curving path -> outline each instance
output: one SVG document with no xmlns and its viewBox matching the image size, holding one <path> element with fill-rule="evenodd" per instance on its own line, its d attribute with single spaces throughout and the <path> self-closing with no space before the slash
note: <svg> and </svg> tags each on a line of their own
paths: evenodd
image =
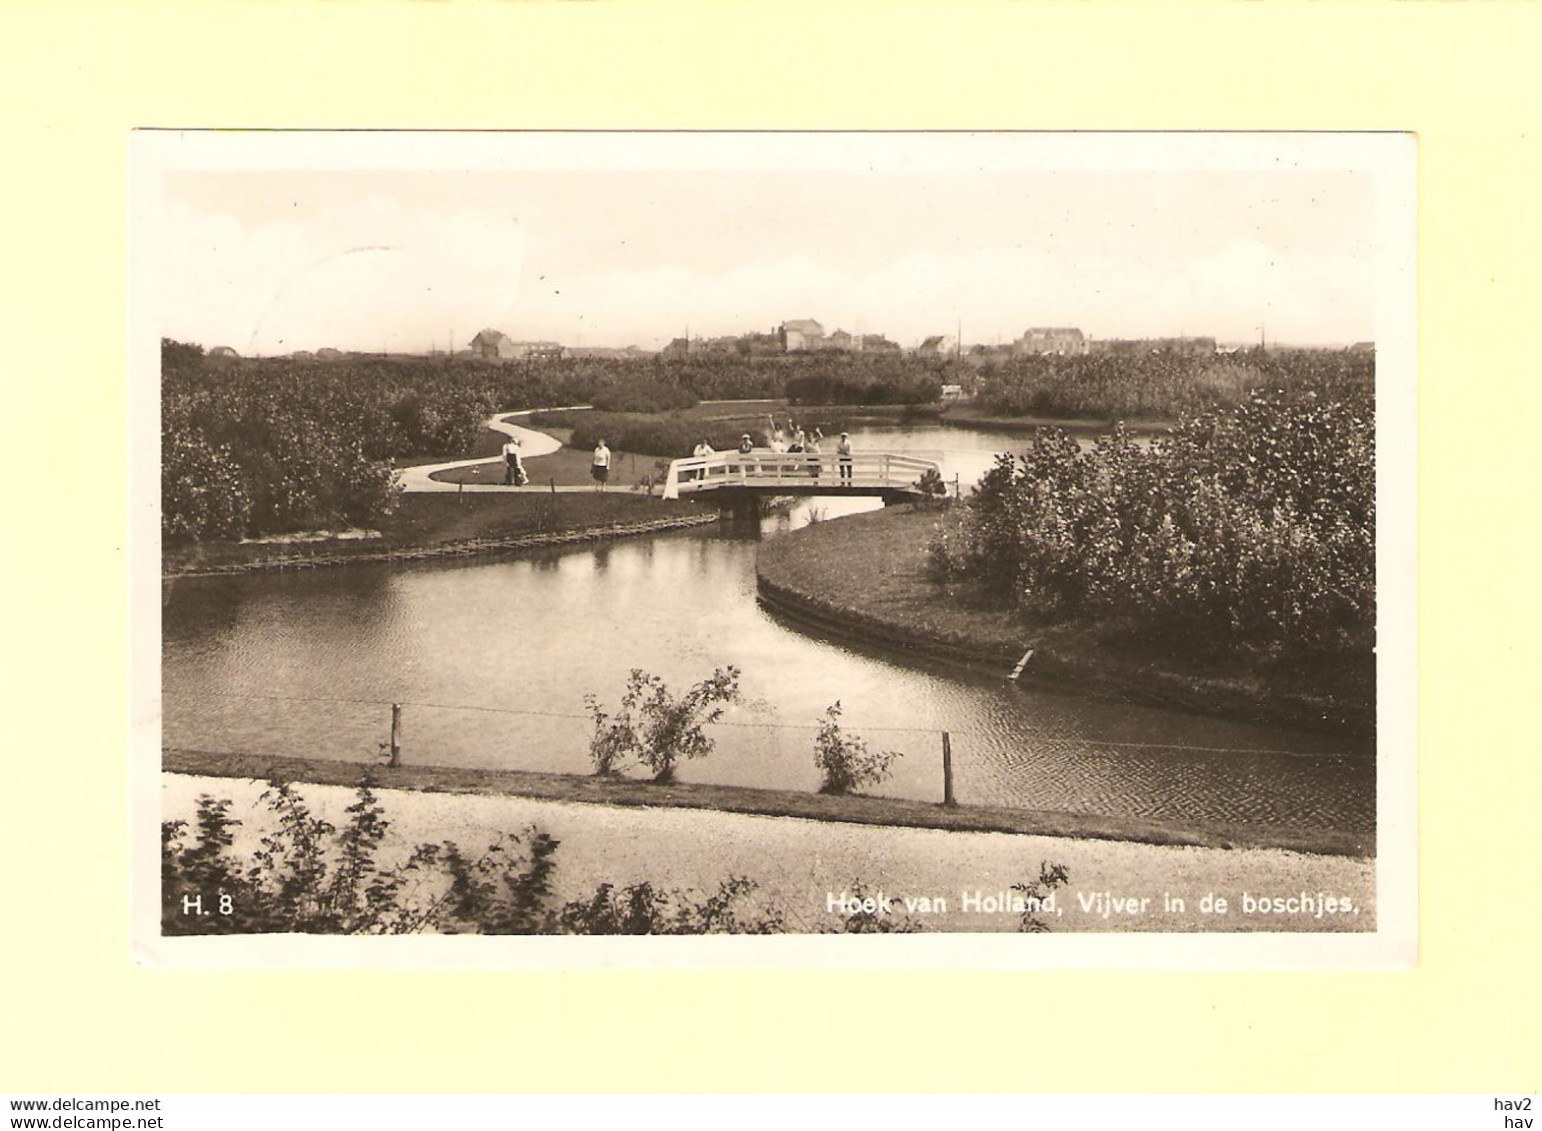
<svg viewBox="0 0 1542 1131">
<path fill-rule="evenodd" d="M 480 457 L 401 469 L 398 474 L 403 490 L 411 492 L 480 492 L 485 493 L 534 492 L 551 493 L 552 487 L 532 482 L 522 487 L 505 486 L 501 484 L 462 484 L 432 479 L 434 474 L 465 467 L 488 463 L 502 457 Z M 537 411 L 562 411 L 562 408 L 497 414 L 486 422 L 486 428 L 515 438 L 519 441 L 521 458 L 525 460 L 559 451 L 562 446 L 560 441 L 544 432 L 505 422 L 509 417 L 526 417 Z M 566 485 L 555 488 L 559 492 L 593 492 L 593 485 Z M 569 409 L 586 408 L 590 406 L 563 406 Z"/>
</svg>

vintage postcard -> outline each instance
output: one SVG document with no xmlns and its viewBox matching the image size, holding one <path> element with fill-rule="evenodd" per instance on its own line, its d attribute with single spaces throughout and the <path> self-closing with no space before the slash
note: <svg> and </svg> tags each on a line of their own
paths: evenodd
<svg viewBox="0 0 1542 1131">
<path fill-rule="evenodd" d="M 1397 134 L 137 132 L 130 153 L 135 956 L 160 965 L 1388 967 L 1415 960 L 1415 142 Z"/>
</svg>

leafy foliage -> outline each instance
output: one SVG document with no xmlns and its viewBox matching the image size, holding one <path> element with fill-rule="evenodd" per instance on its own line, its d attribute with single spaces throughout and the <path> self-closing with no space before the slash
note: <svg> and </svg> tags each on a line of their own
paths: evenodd
<svg viewBox="0 0 1542 1131">
<path fill-rule="evenodd" d="M 585 698 L 595 729 L 590 748 L 590 756 L 598 775 L 615 774 L 627 758 L 633 758 L 652 773 L 656 781 L 669 781 L 678 762 L 707 756 L 715 745 L 704 729 L 721 718 L 729 705 L 739 700 L 739 669 L 731 665 L 719 669 L 676 699 L 661 678 L 633 668 L 618 711 L 614 716 L 604 711 L 593 694 Z"/>
<path fill-rule="evenodd" d="M 162 931 L 168 935 L 291 933 L 383 935 L 417 933 L 679 935 L 718 933 L 763 934 L 787 930 L 785 917 L 748 877 L 730 875 L 711 891 L 663 889 L 646 880 L 620 887 L 602 882 L 589 895 L 560 903 L 552 888 L 559 842 L 535 828 L 499 838 L 474 857 L 451 842 L 417 844 L 398 864 L 380 860 L 391 826 L 368 783 L 359 787 L 341 830 L 313 815 L 298 790 L 274 780 L 262 795 L 269 830 L 248 857 L 236 853 L 231 801 L 202 795 L 192 825 L 178 819 L 162 825 Z M 857 909 L 829 929 L 834 933 L 907 933 L 926 929 L 923 923 L 892 911 Z M 1013 889 L 1041 897 L 1067 881 L 1064 867 L 1041 865 L 1039 880 Z M 1048 930 L 1048 925 L 1025 913 L 1022 930 Z M 860 881 L 852 889 L 859 904 L 867 895 Z"/>
<path fill-rule="evenodd" d="M 246 862 L 231 853 L 236 822 L 229 814 L 230 801 L 199 797 L 191 844 L 186 821 L 163 823 L 162 879 L 163 931 L 168 934 L 217 934 L 295 932 L 333 934 L 402 934 L 430 930 L 442 932 L 528 933 L 545 929 L 551 914 L 545 907 L 557 841 L 533 829 L 522 836 L 505 837 L 471 860 L 452 843 L 419 845 L 403 863 L 384 869 L 376 858 L 389 826 L 370 787 L 361 785 L 342 830 L 313 815 L 299 793 L 287 783 L 272 782 L 261 797 L 274 824 Z"/>
<path fill-rule="evenodd" d="M 248 859 L 233 852 L 235 821 L 229 801 L 200 796 L 192 830 L 184 820 L 165 822 L 162 828 L 162 925 L 167 935 L 272 933 L 365 934 L 441 933 L 526 934 L 651 934 L 768 933 L 785 929 L 779 912 L 757 905 L 754 882 L 732 876 L 707 895 L 674 889 L 662 891 L 645 882 L 619 889 L 603 883 L 589 897 L 558 904 L 551 887 L 559 841 L 532 828 L 520 836 L 502 836 L 473 858 L 452 842 L 418 844 L 398 865 L 386 867 L 377 859 L 390 827 L 370 787 L 360 786 L 342 830 L 313 815 L 299 793 L 288 783 L 272 782 L 262 796 L 272 827 Z"/>
<path fill-rule="evenodd" d="M 1046 933 L 1051 929 L 1047 921 L 1035 910 L 1044 899 L 1068 882 L 1069 874 L 1065 866 L 1041 861 L 1039 875 L 1034 879 L 1012 885 L 1011 890 L 1020 894 L 1027 905 L 1021 914 L 1019 930 L 1029 933 Z"/>
<path fill-rule="evenodd" d="M 1023 453 L 1002 455 L 966 503 L 943 521 L 929 548 L 932 573 L 939 580 L 970 580 L 1044 622 L 1089 616 L 1124 619 L 1141 631 L 1189 642 L 1206 641 L 1222 652 L 1253 650 L 1298 662 L 1330 653 L 1370 653 L 1375 610 L 1374 415 L 1369 393 L 1327 395 L 1300 386 L 1293 390 L 1254 394 L 1238 406 L 1186 416 L 1171 433 L 1142 446 L 1120 426 L 1087 451 L 1059 429 L 1041 429 Z"/>
<path fill-rule="evenodd" d="M 862 405 L 929 404 L 940 400 L 943 384 L 937 362 L 896 356 L 881 358 L 842 358 L 822 365 L 811 358 L 806 367 L 814 370 L 789 377 L 785 384 L 785 395 L 792 405 Z"/>
<path fill-rule="evenodd" d="M 698 400 L 691 391 L 677 384 L 644 377 L 627 380 L 616 378 L 607 381 L 594 391 L 591 402 L 595 410 L 610 413 L 654 413 L 693 407 Z"/>
<path fill-rule="evenodd" d="M 979 402 L 989 413 L 1054 417 L 1090 416 L 1104 419 L 1163 418 L 1233 406 L 1264 390 L 1316 390 L 1325 395 L 1368 394 L 1374 381 L 1374 354 L 1319 351 L 1254 351 L 1228 356 L 1161 349 L 1135 353 L 1105 353 L 1073 356 L 1029 355 L 986 363 L 979 372 Z"/>
<path fill-rule="evenodd" d="M 823 720 L 815 737 L 814 750 L 815 765 L 822 773 L 822 782 L 819 792 L 827 794 L 846 794 L 865 786 L 877 785 L 888 778 L 893 763 L 901 754 L 891 751 L 871 751 L 859 736 L 844 733 L 839 722 L 842 712 L 841 702 L 837 701 L 826 709 Z"/>
<path fill-rule="evenodd" d="M 610 884 L 600 884 L 590 899 L 567 902 L 557 917 L 557 925 L 562 933 L 593 935 L 686 935 L 715 933 L 760 934 L 778 933 L 786 928 L 782 915 L 774 909 L 755 906 L 753 896 L 757 885 L 743 877 L 730 877 L 714 892 L 703 899 L 677 889 L 662 891 L 645 881 L 618 889 Z"/>
</svg>

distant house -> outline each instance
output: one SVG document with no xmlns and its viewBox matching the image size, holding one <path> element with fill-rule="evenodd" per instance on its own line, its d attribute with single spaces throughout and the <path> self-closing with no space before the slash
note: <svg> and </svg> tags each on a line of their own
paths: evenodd
<svg viewBox="0 0 1542 1131">
<path fill-rule="evenodd" d="M 468 344 L 478 357 L 491 360 L 502 360 L 515 358 L 514 348 L 515 343 L 500 331 L 489 329 L 482 329 Z"/>
<path fill-rule="evenodd" d="M 231 347 L 225 346 L 218 346 L 209 350 L 207 355 L 209 358 L 230 359 L 239 359 L 241 355 L 236 350 Z"/>
<path fill-rule="evenodd" d="M 301 350 L 293 352 L 290 356 L 292 360 L 299 361 L 306 361 L 313 360 L 315 356 L 311 351 Z"/>
<path fill-rule="evenodd" d="M 515 357 L 541 361 L 559 360 L 563 357 L 564 347 L 558 343 L 549 341 L 515 342 Z"/>
<path fill-rule="evenodd" d="M 783 322 L 777 331 L 784 349 L 788 351 L 803 351 L 820 349 L 824 343 L 824 329 L 818 322 L 811 319 L 800 319 Z"/>
<path fill-rule="evenodd" d="M 845 351 L 862 351 L 862 338 L 850 334 L 842 329 L 837 329 L 827 337 L 826 343 L 829 348 Z"/>
<path fill-rule="evenodd" d="M 317 360 L 325 360 L 327 361 L 340 360 L 343 356 L 342 352 L 334 348 L 328 347 L 322 347 L 316 351 L 315 356 Z"/>
<path fill-rule="evenodd" d="M 548 341 L 515 342 L 500 330 L 483 329 L 468 343 L 476 356 L 489 360 L 560 360 L 565 349 L 559 343 Z"/>
<path fill-rule="evenodd" d="M 1066 327 L 1040 327 L 1027 329 L 1017 344 L 1017 352 L 1024 354 L 1079 355 L 1089 353 L 1089 344 L 1085 336 L 1078 328 Z"/>
<path fill-rule="evenodd" d="M 1373 341 L 1355 342 L 1348 350 L 1353 353 L 1375 353 L 1375 344 Z"/>
</svg>

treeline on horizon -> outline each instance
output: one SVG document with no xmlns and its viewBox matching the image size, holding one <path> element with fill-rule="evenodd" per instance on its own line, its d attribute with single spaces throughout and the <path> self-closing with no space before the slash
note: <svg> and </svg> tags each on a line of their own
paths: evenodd
<svg viewBox="0 0 1542 1131">
<path fill-rule="evenodd" d="M 468 455 L 492 413 L 583 403 L 607 413 L 624 414 L 647 445 L 628 449 L 660 455 L 687 455 L 700 427 L 671 415 L 704 400 L 788 398 L 797 405 L 933 403 L 946 383 L 979 388 L 987 412 L 1080 416 L 1170 415 L 1192 406 L 1234 403 L 1252 388 L 1305 381 L 1322 388 L 1370 386 L 1373 360 L 1369 355 L 1313 354 L 1228 358 L 1156 355 L 1081 358 L 1031 357 L 989 362 L 977 369 L 966 360 L 908 355 L 864 355 L 829 351 L 764 358 L 578 358 L 503 363 L 451 357 L 348 355 L 337 360 L 241 359 L 206 355 L 201 346 L 165 339 L 162 344 L 162 528 L 168 540 L 226 539 L 373 524 L 390 511 L 395 495 L 393 461 Z"/>
</svg>

